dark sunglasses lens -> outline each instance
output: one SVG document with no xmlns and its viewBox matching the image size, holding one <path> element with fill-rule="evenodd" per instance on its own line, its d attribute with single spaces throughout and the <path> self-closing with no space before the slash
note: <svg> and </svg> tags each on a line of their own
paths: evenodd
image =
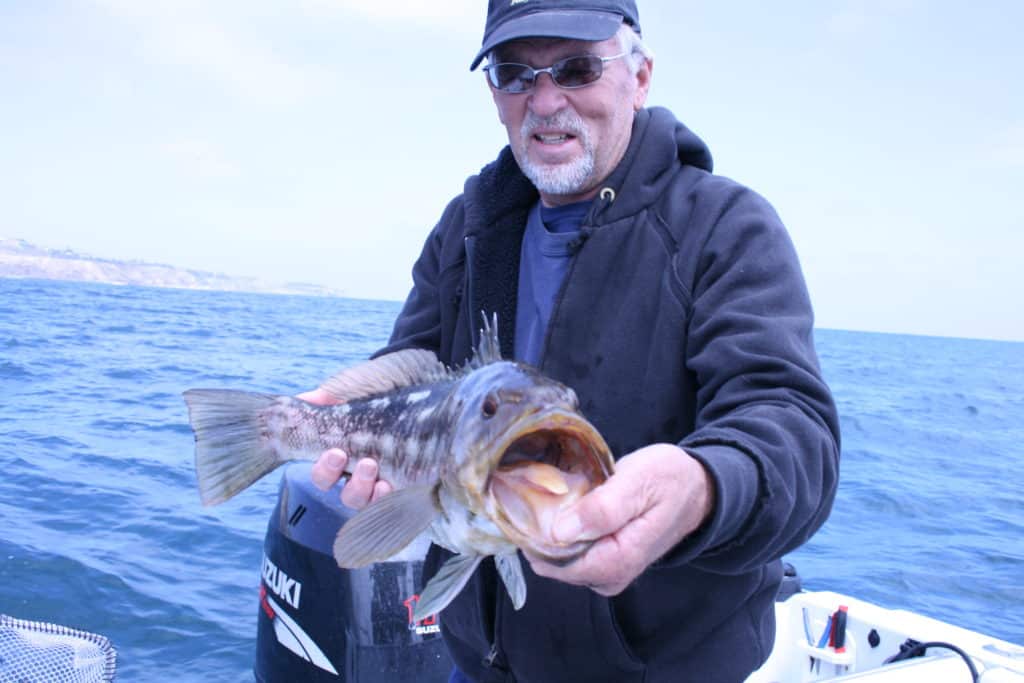
<svg viewBox="0 0 1024 683">
<path fill-rule="evenodd" d="M 497 89 L 509 92 L 523 92 L 530 89 L 534 85 L 535 75 L 533 69 L 526 65 L 511 63 L 498 63 L 489 69 L 491 83 Z"/>
<path fill-rule="evenodd" d="M 602 73 L 603 63 L 599 57 L 588 55 L 565 59 L 555 64 L 552 69 L 552 77 L 560 87 L 571 88 L 580 87 L 591 83 L 599 79 Z"/>
</svg>

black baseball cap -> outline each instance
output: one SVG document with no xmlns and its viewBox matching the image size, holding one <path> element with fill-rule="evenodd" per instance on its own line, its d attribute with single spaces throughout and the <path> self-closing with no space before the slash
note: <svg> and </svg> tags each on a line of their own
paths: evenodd
<svg viewBox="0 0 1024 683">
<path fill-rule="evenodd" d="M 473 71 L 488 53 L 499 44 L 513 40 L 530 37 L 545 37 L 592 41 L 602 41 L 612 37 L 624 21 L 640 33 L 638 13 L 634 0 L 489 0 L 487 17 L 482 45 L 469 68 Z"/>
</svg>

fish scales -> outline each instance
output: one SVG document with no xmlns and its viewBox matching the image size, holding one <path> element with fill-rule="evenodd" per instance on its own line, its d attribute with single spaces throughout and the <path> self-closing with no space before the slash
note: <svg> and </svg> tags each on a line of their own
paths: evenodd
<svg viewBox="0 0 1024 683">
<path fill-rule="evenodd" d="M 381 477 L 395 484 L 414 483 L 434 474 L 443 463 L 444 436 L 451 431 L 450 416 L 444 409 L 445 400 L 455 382 L 447 382 L 427 388 L 418 386 L 389 395 L 351 402 L 350 411 L 344 420 L 337 417 L 333 407 L 322 414 L 324 419 L 341 424 L 338 446 L 356 460 L 362 457 L 373 457 L 379 462 Z M 416 395 L 415 400 L 409 401 L 409 395 Z M 430 419 L 422 419 L 422 415 L 428 415 Z"/>
<path fill-rule="evenodd" d="M 317 458 L 326 448 L 337 447 L 349 453 L 348 470 L 363 456 L 378 459 L 381 475 L 396 491 L 376 500 L 341 526 L 332 551 L 339 565 L 348 569 L 391 558 L 423 532 L 455 554 L 425 586 L 412 616 L 418 620 L 442 610 L 461 590 L 483 557 L 493 555 L 502 580 L 517 610 L 526 600 L 526 586 L 517 552 L 520 548 L 553 562 L 565 563 L 585 552 L 592 542 L 560 543 L 554 539 L 550 523 L 569 505 L 612 475 L 614 461 L 603 438 L 581 414 L 573 391 L 524 364 L 501 360 L 496 325 L 485 320 L 478 349 L 470 363 L 456 371 L 443 367 L 432 352 L 416 349 L 397 351 L 350 368 L 327 380 L 321 388 L 340 401 L 334 405 L 314 405 L 296 398 L 219 389 L 191 389 L 184 394 L 196 440 L 196 470 L 201 499 L 207 505 L 224 502 L 287 461 Z"/>
<path fill-rule="evenodd" d="M 382 477 L 396 484 L 416 482 L 433 473 L 442 461 L 445 434 L 450 431 L 450 415 L 444 410 L 445 400 L 455 380 L 426 387 L 418 386 L 388 394 L 330 406 L 313 405 L 292 397 L 282 397 L 264 411 L 266 426 L 262 437 L 285 459 L 315 459 L 327 448 L 339 448 L 350 455 L 349 474 L 357 459 L 370 456 L 379 462 Z"/>
</svg>

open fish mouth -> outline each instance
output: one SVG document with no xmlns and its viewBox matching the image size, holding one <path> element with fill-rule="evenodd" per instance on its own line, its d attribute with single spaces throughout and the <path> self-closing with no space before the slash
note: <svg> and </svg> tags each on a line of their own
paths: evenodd
<svg viewBox="0 0 1024 683">
<path fill-rule="evenodd" d="M 577 413 L 558 409 L 552 409 L 529 416 L 508 433 L 498 449 L 501 454 L 488 479 L 485 489 L 485 499 L 493 521 L 513 543 L 551 562 L 566 563 L 585 551 L 591 542 L 563 543 L 555 540 L 551 532 L 552 526 L 559 513 L 612 475 L 613 459 L 606 443 L 594 427 Z"/>
</svg>

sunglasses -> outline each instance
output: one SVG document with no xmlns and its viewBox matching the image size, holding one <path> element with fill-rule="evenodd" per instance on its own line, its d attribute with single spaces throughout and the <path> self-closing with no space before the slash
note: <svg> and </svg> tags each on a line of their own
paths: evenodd
<svg viewBox="0 0 1024 683">
<path fill-rule="evenodd" d="M 617 55 L 606 57 L 591 55 L 576 56 L 563 59 L 546 68 L 537 69 L 525 64 L 507 62 L 491 64 L 484 67 L 491 85 L 498 90 L 510 93 L 522 93 L 533 89 L 540 73 L 548 73 L 557 86 L 567 89 L 580 88 L 595 82 L 601 77 L 605 63 L 626 56 L 626 52 Z"/>
</svg>

